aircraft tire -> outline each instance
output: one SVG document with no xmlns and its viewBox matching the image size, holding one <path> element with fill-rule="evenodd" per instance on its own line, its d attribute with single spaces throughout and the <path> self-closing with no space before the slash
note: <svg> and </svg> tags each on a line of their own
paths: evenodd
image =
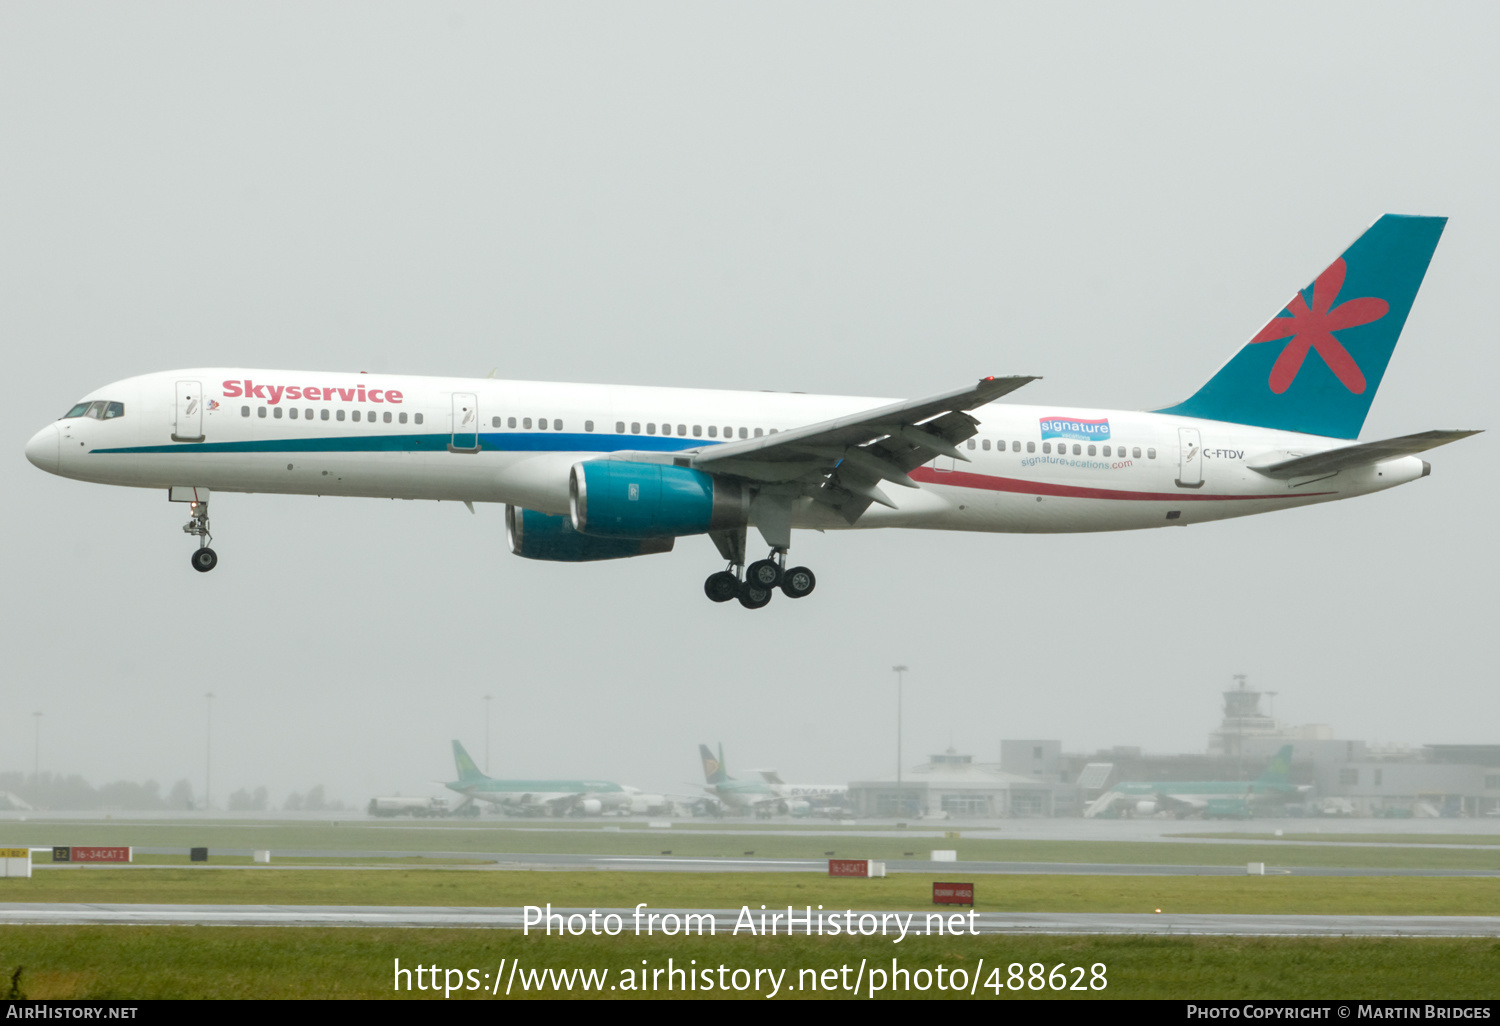
<svg viewBox="0 0 1500 1026">
<path fill-rule="evenodd" d="M 812 571 L 806 567 L 798 566 L 785 571 L 781 583 L 781 590 L 788 597 L 793 599 L 804 597 L 811 593 L 816 585 L 816 578 Z"/>
<path fill-rule="evenodd" d="M 739 589 L 739 581 L 735 575 L 727 571 L 721 571 L 709 576 L 706 580 L 704 586 L 705 593 L 710 600 L 716 603 L 726 602 L 736 597 Z"/>
<path fill-rule="evenodd" d="M 196 571 L 203 573 L 213 570 L 217 564 L 217 556 L 213 549 L 205 547 L 193 551 L 191 558 L 191 564 Z"/>
<path fill-rule="evenodd" d="M 751 563 L 746 569 L 746 577 L 747 583 L 752 581 L 758 586 L 765 589 L 773 589 L 780 584 L 782 576 L 781 568 L 773 561 L 768 558 Z"/>
<path fill-rule="evenodd" d="M 748 609 L 760 609 L 769 603 L 773 593 L 771 588 L 761 587 L 747 580 L 739 586 L 738 599 L 741 605 Z"/>
</svg>

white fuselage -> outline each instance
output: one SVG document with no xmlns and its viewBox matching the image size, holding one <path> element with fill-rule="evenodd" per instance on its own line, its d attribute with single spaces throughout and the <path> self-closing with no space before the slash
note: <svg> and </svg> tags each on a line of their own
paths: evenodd
<svg viewBox="0 0 1500 1026">
<path fill-rule="evenodd" d="M 42 429 L 26 446 L 30 461 L 60 477 L 125 486 L 504 503 L 556 515 L 569 513 L 568 469 L 577 462 L 625 451 L 667 452 L 704 447 L 850 415 L 892 402 L 881 398 L 208 367 L 150 374 L 115 382 L 84 398 L 122 406 L 123 413 L 68 416 Z M 969 464 L 943 456 L 911 473 L 921 489 L 888 488 L 898 508 L 871 506 L 853 526 L 1012 532 L 1081 532 L 1182 525 L 1352 497 L 1423 477 L 1424 461 L 1410 456 L 1310 479 L 1271 479 L 1246 465 L 1270 453 L 1309 454 L 1346 444 L 1333 439 L 1154 413 L 1005 404 L 976 409 L 979 432 L 960 447 Z M 833 512 L 804 498 L 795 509 L 793 527 L 828 529 L 851 526 Z M 1059 421 L 1074 436 L 1055 437 Z"/>
</svg>

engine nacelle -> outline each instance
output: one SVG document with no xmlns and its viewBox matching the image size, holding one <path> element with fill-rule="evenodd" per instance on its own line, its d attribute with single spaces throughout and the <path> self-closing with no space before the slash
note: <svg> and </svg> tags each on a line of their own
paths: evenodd
<svg viewBox="0 0 1500 1026">
<path fill-rule="evenodd" d="M 786 812 L 794 817 L 804 817 L 810 814 L 811 808 L 810 803 L 804 800 L 793 799 L 784 803 Z"/>
<path fill-rule="evenodd" d="M 593 460 L 573 465 L 569 483 L 572 526 L 581 534 L 607 538 L 651 539 L 695 534 L 746 525 L 750 494 L 738 483 L 683 466 L 608 460 Z"/>
<path fill-rule="evenodd" d="M 594 561 L 668 552 L 672 550 L 675 540 L 671 537 L 634 539 L 594 537 L 582 535 L 575 531 L 569 517 L 548 515 L 536 511 L 508 505 L 506 509 L 507 538 L 512 553 L 530 559 L 572 562 Z"/>
<path fill-rule="evenodd" d="M 577 814 L 584 815 L 598 815 L 602 813 L 603 805 L 601 801 L 597 799 L 585 799 L 578 801 L 575 805 L 575 810 Z"/>
<path fill-rule="evenodd" d="M 1154 815 L 1158 810 L 1158 803 L 1150 800 L 1143 800 L 1137 802 L 1135 806 L 1135 812 L 1140 815 Z"/>
</svg>

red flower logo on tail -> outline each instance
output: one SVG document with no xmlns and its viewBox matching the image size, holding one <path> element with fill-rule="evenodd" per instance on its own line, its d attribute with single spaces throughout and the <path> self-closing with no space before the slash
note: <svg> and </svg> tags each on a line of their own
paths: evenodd
<svg viewBox="0 0 1500 1026">
<path fill-rule="evenodd" d="M 1340 257 L 1314 281 L 1312 309 L 1308 307 L 1303 295 L 1299 292 L 1285 308 L 1291 317 L 1277 316 L 1249 341 L 1252 345 L 1291 337 L 1273 365 L 1269 379 L 1271 390 L 1278 395 L 1286 392 L 1295 380 L 1310 349 L 1315 349 L 1344 386 L 1357 395 L 1366 389 L 1365 377 L 1356 362 L 1334 335 L 1334 331 L 1368 324 L 1385 316 L 1389 309 L 1388 303 L 1378 298 L 1362 297 L 1333 307 L 1345 279 L 1346 266 Z"/>
</svg>

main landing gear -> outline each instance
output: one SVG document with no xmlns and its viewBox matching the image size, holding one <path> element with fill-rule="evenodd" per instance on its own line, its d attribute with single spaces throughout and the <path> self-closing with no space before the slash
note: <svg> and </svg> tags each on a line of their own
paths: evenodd
<svg viewBox="0 0 1500 1026">
<path fill-rule="evenodd" d="M 198 572 L 205 573 L 214 569 L 217 564 L 218 556 L 210 546 L 212 538 L 209 528 L 208 503 L 205 499 L 190 503 L 190 519 L 183 527 L 184 533 L 195 536 L 199 539 L 199 547 L 191 554 L 191 565 Z"/>
<path fill-rule="evenodd" d="M 742 578 L 738 564 L 730 563 L 727 569 L 710 575 L 705 582 L 705 593 L 710 600 L 719 603 L 737 599 L 744 608 L 757 609 L 767 605 L 778 587 L 788 598 L 801 598 L 811 593 L 816 585 L 815 574 L 806 567 L 785 568 L 786 551 L 778 549 L 772 551 L 768 558 L 753 562 L 744 568 Z"/>
</svg>

